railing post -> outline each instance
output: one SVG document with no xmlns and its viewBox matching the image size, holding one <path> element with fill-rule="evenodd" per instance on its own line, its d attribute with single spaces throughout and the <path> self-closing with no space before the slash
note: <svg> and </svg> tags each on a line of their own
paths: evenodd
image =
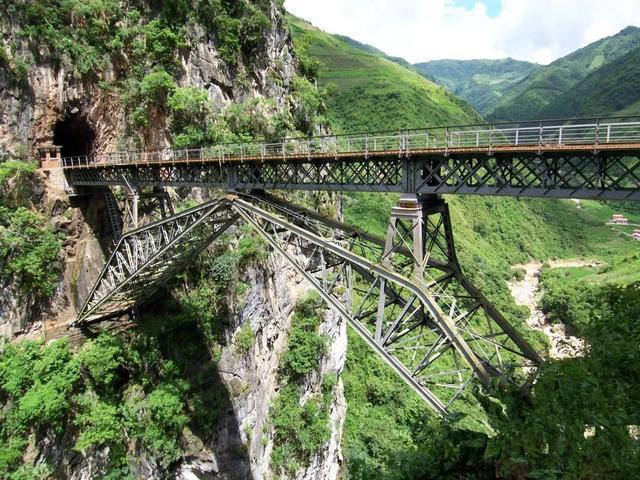
<svg viewBox="0 0 640 480">
<path fill-rule="evenodd" d="M 607 132 L 606 139 L 606 143 L 610 143 L 611 125 L 609 125 L 611 124 L 607 125 Z"/>
<path fill-rule="evenodd" d="M 366 133 L 365 136 L 365 159 L 369 158 L 368 157 L 368 133 Z"/>
<path fill-rule="evenodd" d="M 595 148 L 596 150 L 599 144 L 599 139 L 600 121 L 600 117 L 596 118 L 596 123 L 595 142 Z"/>
<path fill-rule="evenodd" d="M 562 125 L 559 129 L 558 145 L 562 145 L 563 129 Z"/>
<path fill-rule="evenodd" d="M 493 152 L 493 124 L 490 124 L 489 135 L 489 152 Z"/>
<path fill-rule="evenodd" d="M 445 156 L 448 156 L 448 151 L 449 147 L 450 137 L 449 126 L 445 127 Z"/>
<path fill-rule="evenodd" d="M 515 140 L 515 145 L 518 146 L 519 144 L 519 129 L 520 128 L 516 127 Z"/>
<path fill-rule="evenodd" d="M 543 140 L 542 138 L 543 134 L 543 130 L 542 121 L 540 121 L 539 124 L 539 138 L 538 142 L 539 152 L 540 154 L 542 151 Z"/>
</svg>

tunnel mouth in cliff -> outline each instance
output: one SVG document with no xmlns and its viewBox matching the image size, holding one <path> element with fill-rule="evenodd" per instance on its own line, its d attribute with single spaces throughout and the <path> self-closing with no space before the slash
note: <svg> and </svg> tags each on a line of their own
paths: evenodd
<svg viewBox="0 0 640 480">
<path fill-rule="evenodd" d="M 95 137 L 95 132 L 85 118 L 78 114 L 73 114 L 67 116 L 56 123 L 54 127 L 54 145 L 61 146 L 61 153 L 62 157 L 88 156 L 93 153 Z"/>
</svg>

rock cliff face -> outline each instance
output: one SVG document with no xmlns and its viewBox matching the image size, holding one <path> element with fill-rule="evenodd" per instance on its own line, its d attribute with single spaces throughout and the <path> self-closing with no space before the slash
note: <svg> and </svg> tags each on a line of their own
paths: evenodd
<svg viewBox="0 0 640 480">
<path fill-rule="evenodd" d="M 177 478 L 188 480 L 195 478 L 218 478 L 241 479 L 252 478 L 257 480 L 271 478 L 270 458 L 273 447 L 271 417 L 273 401 L 280 388 L 278 372 L 287 341 L 287 336 L 295 303 L 309 291 L 309 285 L 276 255 L 272 255 L 262 266 L 249 268 L 243 281 L 251 286 L 235 320 L 237 326 L 248 322 L 256 337 L 249 351 L 240 354 L 234 345 L 224 348 L 218 366 L 218 371 L 230 394 L 234 410 L 225 413 L 215 428 L 214 440 L 202 448 L 179 468 Z M 297 472 L 295 479 L 337 479 L 343 465 L 340 443 L 346 406 L 342 384 L 339 380 L 334 389 L 330 412 L 330 439 L 307 466 Z M 346 324 L 337 316 L 328 310 L 320 330 L 328 336 L 330 346 L 317 371 L 311 375 L 303 387 L 305 393 L 319 391 L 323 375 L 340 372 L 344 365 L 346 350 Z M 246 455 L 238 454 L 245 450 Z"/>
<path fill-rule="evenodd" d="M 117 93 L 105 86 L 112 85 L 120 73 L 117 66 L 108 59 L 100 74 L 80 79 L 61 64 L 48 59 L 46 52 L 33 52 L 36 40 L 24 38 L 18 34 L 20 26 L 9 16 L 2 19 L 5 38 L 0 46 L 8 56 L 20 55 L 34 65 L 23 80 L 15 81 L 9 69 L 0 63 L 0 135 L 0 159 L 10 154 L 31 155 L 40 146 L 53 144 L 56 125 L 68 118 L 80 119 L 89 129 L 94 138 L 90 147 L 93 153 L 127 148 L 137 144 L 147 148 L 160 148 L 168 145 L 167 117 L 159 113 L 141 139 L 127 129 L 123 104 Z M 264 31 L 259 50 L 248 58 L 242 57 L 232 68 L 222 59 L 216 42 L 206 35 L 202 26 L 195 24 L 188 33 L 187 40 L 189 48 L 180 52 L 179 59 L 182 69 L 177 75 L 177 83 L 182 86 L 191 86 L 205 89 L 215 111 L 231 103 L 253 98 L 269 98 L 285 109 L 293 78 L 298 68 L 282 9 L 273 1 L 270 12 L 270 27 Z"/>
<path fill-rule="evenodd" d="M 270 478 L 270 456 L 273 448 L 272 427 L 269 421 L 273 400 L 279 389 L 278 369 L 296 301 L 308 290 L 309 286 L 277 257 L 272 254 L 266 263 L 248 268 L 245 281 L 250 287 L 242 304 L 232 317 L 236 327 L 248 321 L 256 335 L 249 352 L 239 353 L 232 341 L 223 349 L 217 370 L 231 397 L 233 408 L 220 417 L 209 445 L 187 439 L 183 461 L 169 477 L 182 479 L 225 478 Z M 16 82 L 0 61 L 0 160 L 13 157 L 34 158 L 38 147 L 54 143 L 57 128 L 63 123 L 71 134 L 87 137 L 89 152 L 101 152 L 139 145 L 150 148 L 169 146 L 169 120 L 160 113 L 143 135 L 132 133 L 127 124 L 125 108 L 117 94 L 106 86 L 118 76 L 118 67 L 107 61 L 101 74 L 80 79 L 59 63 L 48 60 L 46 51 L 33 52 L 33 43 L 18 35 L 19 25 L 4 17 L 3 29 L 5 50 L 29 59 L 34 64 L 24 79 Z M 110 241 L 101 194 L 85 201 L 80 209 L 66 195 L 64 178 L 59 170 L 45 174 L 39 171 L 32 189 L 31 206 L 50 217 L 52 225 L 66 237 L 60 256 L 61 279 L 52 298 L 45 300 L 20 292 L 13 281 L 4 281 L 0 286 L 4 293 L 0 299 L 0 336 L 10 339 L 27 335 L 42 335 L 42 326 L 57 326 L 46 329 L 60 336 L 103 265 Z M 181 71 L 176 75 L 177 85 L 198 87 L 207 91 L 212 110 L 217 111 L 232 103 L 254 98 L 270 99 L 278 108 L 290 108 L 292 83 L 298 68 L 285 22 L 283 9 L 273 2 L 270 11 L 270 27 L 266 29 L 258 52 L 249 57 L 243 56 L 232 69 L 222 60 L 218 45 L 197 27 L 188 32 L 188 48 L 180 52 Z M 106 449 L 81 454 L 72 450 L 74 432 L 69 430 L 60 435 L 47 435 L 37 440 L 31 437 L 25 461 L 37 464 L 45 461 L 54 466 L 59 478 L 78 479 L 98 478 L 108 455 Z M 331 439 L 295 476 L 298 480 L 338 478 L 342 464 L 340 441 L 346 406 L 342 384 L 339 380 L 333 391 L 330 413 Z M 322 358 L 319 370 L 307 380 L 302 396 L 320 389 L 323 374 L 341 371 L 345 359 L 346 335 L 344 322 L 328 311 L 321 330 L 331 339 L 328 353 Z M 166 474 L 140 451 L 140 458 L 132 470 L 138 478 L 166 478 Z"/>
</svg>

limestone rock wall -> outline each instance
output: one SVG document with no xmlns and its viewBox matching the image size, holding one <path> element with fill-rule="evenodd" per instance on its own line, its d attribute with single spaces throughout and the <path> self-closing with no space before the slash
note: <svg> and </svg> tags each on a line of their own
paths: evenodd
<svg viewBox="0 0 640 480">
<path fill-rule="evenodd" d="M 16 83 L 8 70 L 0 66 L 0 159 L 12 155 L 31 156 L 38 147 L 52 143 L 54 124 L 71 114 L 76 114 L 86 120 L 95 133 L 94 152 L 133 148 L 140 144 L 144 148 L 160 148 L 168 146 L 167 119 L 160 115 L 142 138 L 127 131 L 123 106 L 117 93 L 100 85 L 112 84 L 119 75 L 116 66 L 108 62 L 99 77 L 79 79 L 70 72 L 45 60 L 37 60 L 27 40 L 18 35 L 19 27 L 8 17 L 4 31 L 4 45 L 13 45 L 17 54 L 34 62 L 26 80 Z M 298 64 L 293 54 L 291 40 L 284 19 L 284 10 L 273 1 L 270 12 L 271 28 L 265 31 L 259 54 L 241 60 L 231 69 L 220 56 L 216 43 L 205 35 L 204 29 L 196 24 L 188 33 L 189 48 L 181 54 L 182 71 L 177 82 L 182 86 L 192 86 L 207 89 L 214 110 L 219 110 L 230 103 L 260 97 L 272 99 L 281 107 L 285 105 Z M 46 59 L 46 52 L 37 52 L 38 56 Z"/>
<path fill-rule="evenodd" d="M 185 460 L 176 473 L 176 479 L 211 478 L 246 479 L 258 479 L 279 478 L 270 470 L 270 458 L 273 446 L 270 418 L 272 403 L 280 388 L 278 372 L 281 357 L 286 347 L 288 332 L 296 301 L 308 292 L 310 286 L 287 265 L 281 257 L 272 254 L 264 265 L 249 269 L 243 281 L 251 286 L 235 321 L 238 327 L 248 321 L 256 335 L 251 350 L 241 355 L 232 343 L 224 349 L 217 368 L 231 396 L 234 410 L 221 418 L 215 430 L 214 440 L 199 451 L 197 456 Z M 342 382 L 337 382 L 331 407 L 331 438 L 317 456 L 311 459 L 309 466 L 299 471 L 295 478 L 299 480 L 330 480 L 338 478 L 343 466 L 340 444 L 346 407 Z M 344 366 L 346 355 L 346 323 L 328 310 L 320 330 L 330 338 L 330 346 L 318 369 L 305 386 L 307 392 L 319 391 L 323 375 L 330 372 L 339 373 Z M 245 449 L 247 456 L 238 455 L 238 451 Z"/>
<path fill-rule="evenodd" d="M 169 477 L 187 480 L 208 478 L 261 479 L 272 478 L 269 467 L 273 444 L 269 422 L 273 399 L 280 388 L 277 371 L 284 350 L 296 300 L 308 291 L 309 286 L 277 256 L 271 255 L 267 263 L 249 268 L 245 282 L 251 286 L 245 299 L 234 317 L 237 327 L 248 321 L 256 335 L 250 352 L 241 355 L 231 343 L 223 350 L 218 370 L 226 389 L 231 393 L 233 408 L 219 419 L 211 443 L 190 445 L 182 463 Z M 123 107 L 116 93 L 102 88 L 97 81 L 79 80 L 64 69 L 42 60 L 34 65 L 25 81 L 17 85 L 10 81 L 7 71 L 0 68 L 0 161 L 11 156 L 32 157 L 37 147 L 52 143 L 55 124 L 71 114 L 77 114 L 88 123 L 95 133 L 94 152 L 126 148 L 139 143 L 150 148 L 168 146 L 167 118 L 157 118 L 147 138 L 137 138 L 128 132 Z M 43 301 L 19 292 L 13 280 L 0 284 L 3 294 L 0 300 L 0 336 L 10 338 L 41 335 L 46 322 L 63 326 L 73 319 L 76 310 L 104 263 L 110 241 L 108 227 L 105 223 L 104 204 L 99 192 L 93 198 L 85 199 L 81 209 L 67 197 L 64 179 L 59 170 L 39 175 L 37 184 L 32 187 L 33 207 L 48 215 L 52 224 L 65 238 L 60 260 L 62 273 L 59 285 L 51 300 Z M 273 2 L 271 12 L 272 27 L 265 33 L 262 54 L 242 61 L 237 68 L 229 69 L 220 58 L 216 45 L 197 29 L 189 33 L 191 46 L 181 57 L 182 73 L 178 80 L 180 85 L 207 89 L 212 107 L 219 110 L 230 103 L 258 97 L 270 98 L 280 107 L 287 105 L 292 80 L 298 68 L 285 22 L 283 9 Z M 72 450 L 74 431 L 65 431 L 61 435 L 47 434 L 37 442 L 32 438 L 24 461 L 46 461 L 59 467 L 57 472 L 65 479 L 97 479 L 109 451 L 101 450 L 82 455 Z M 331 406 L 331 438 L 306 467 L 297 472 L 295 479 L 337 479 L 342 469 L 340 443 L 346 407 L 342 383 L 338 379 Z M 305 384 L 306 393 L 319 391 L 323 373 L 341 371 L 345 362 L 346 339 L 345 323 L 328 311 L 321 330 L 330 338 L 329 351 L 322 360 L 320 371 Z M 167 478 L 165 473 L 141 452 L 133 472 L 140 478 Z M 19 52 L 28 48 L 16 34 L 16 25 L 3 32 L 6 41 L 14 42 Z M 113 65 L 107 65 L 102 75 L 105 80 L 113 79 L 116 73 Z M 322 198 L 323 205 L 338 211 L 332 198 Z M 196 192 L 194 198 L 207 198 L 210 192 Z"/>
</svg>

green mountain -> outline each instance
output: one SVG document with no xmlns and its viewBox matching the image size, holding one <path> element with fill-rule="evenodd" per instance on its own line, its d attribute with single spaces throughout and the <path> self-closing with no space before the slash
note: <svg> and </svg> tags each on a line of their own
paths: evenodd
<svg viewBox="0 0 640 480">
<path fill-rule="evenodd" d="M 340 132 L 360 130 L 389 130 L 452 123 L 472 123 L 481 121 L 481 117 L 471 106 L 442 87 L 426 79 L 410 68 L 406 68 L 377 50 L 349 39 L 328 34 L 300 19 L 289 16 L 290 29 L 297 47 L 320 63 L 319 84 L 328 90 L 326 101 L 329 119 L 334 129 Z"/>
<path fill-rule="evenodd" d="M 640 88 L 638 88 L 638 80 L 640 76 L 640 47 L 616 60 L 596 70 L 579 82 L 571 89 L 555 100 L 542 111 L 542 116 L 547 118 L 558 117 L 599 115 L 605 114 L 616 115 L 640 114 Z"/>
<path fill-rule="evenodd" d="M 640 28 L 634 27 L 627 27 L 616 35 L 602 39 L 557 60 L 545 67 L 533 73 L 523 80 L 494 105 L 493 109 L 488 111 L 487 117 L 494 121 L 510 121 L 541 118 L 546 108 L 592 73 L 610 64 L 640 46 Z"/>
<path fill-rule="evenodd" d="M 387 59 L 404 66 L 410 68 L 412 68 L 411 64 L 403 58 L 399 57 L 389 56 L 384 52 L 377 48 L 371 45 L 364 43 L 358 41 L 350 37 L 344 35 L 334 34 L 335 38 L 339 39 L 350 45 L 365 51 L 379 55 Z"/>
<path fill-rule="evenodd" d="M 614 279 L 624 278 L 624 284 L 640 280 L 640 256 L 633 254 L 631 242 L 604 224 L 613 211 L 624 212 L 625 205 L 612 206 L 596 202 L 583 202 L 454 196 L 447 199 L 451 209 L 459 257 L 464 269 L 507 317 L 538 347 L 547 340 L 523 326 L 529 309 L 516 305 L 506 286 L 513 272 L 510 266 L 533 258 L 542 261 L 554 258 L 596 258 L 608 265 L 596 271 L 570 272 L 572 281 L 553 278 L 545 282 L 554 286 L 553 295 L 548 298 L 548 313 L 558 321 L 572 322 L 571 312 L 580 312 L 578 334 L 597 345 L 590 357 L 562 362 L 549 361 L 540 371 L 532 397 L 525 401 L 518 395 L 491 400 L 484 414 L 470 397 L 461 398 L 452 417 L 441 423 L 426 411 L 423 403 L 350 331 L 346 368 L 342 375 L 348 407 L 342 442 L 348 479 L 452 478 L 477 479 L 506 478 L 625 478 L 635 469 L 632 441 L 617 431 L 614 444 L 608 434 L 598 434 L 595 440 L 584 446 L 584 424 L 633 423 L 630 415 L 637 399 L 629 374 L 616 371 L 615 355 L 636 356 L 633 338 L 637 331 L 633 309 L 639 307 L 635 289 L 615 290 L 616 298 L 623 298 L 624 309 L 609 308 L 609 292 L 599 290 Z M 427 123 L 455 123 L 479 118 L 465 103 L 378 52 L 325 33 L 298 19 L 289 19 L 295 43 L 320 64 L 319 84 L 331 91 L 326 101 L 327 113 L 333 124 L 345 130 L 391 129 Z M 396 195 L 356 194 L 343 195 L 345 220 L 378 235 L 385 235 L 390 209 L 397 199 Z M 635 221 L 640 219 L 639 212 L 626 215 Z M 636 374 L 638 369 L 625 362 L 624 366 Z M 581 313 L 607 311 L 601 316 Z M 636 332 L 619 334 L 627 329 Z"/>
<path fill-rule="evenodd" d="M 450 91 L 466 100 L 484 115 L 493 107 L 500 98 L 509 93 L 511 89 L 529 75 L 540 70 L 542 66 L 537 64 L 508 58 L 496 60 L 438 60 L 415 64 L 417 71 L 427 77 L 447 87 Z"/>
</svg>

